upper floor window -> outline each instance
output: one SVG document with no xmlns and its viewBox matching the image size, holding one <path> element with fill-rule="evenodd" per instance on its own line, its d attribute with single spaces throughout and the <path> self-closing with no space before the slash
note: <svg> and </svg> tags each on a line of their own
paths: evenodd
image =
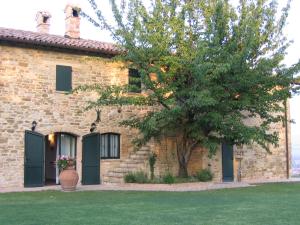
<svg viewBox="0 0 300 225">
<path fill-rule="evenodd" d="M 64 91 L 68 92 L 72 90 L 72 67 L 68 66 L 58 65 L 56 65 L 56 90 L 59 91 Z"/>
<path fill-rule="evenodd" d="M 129 74 L 128 72 L 129 82 L 128 80 L 129 88 L 129 92 L 137 93 L 141 93 L 142 88 L 141 81 L 141 77 L 139 71 L 136 69 L 129 68 Z"/>
<path fill-rule="evenodd" d="M 120 157 L 120 134 L 112 133 L 104 133 L 102 134 L 101 135 L 101 146 L 100 155 L 102 159 L 119 159 Z"/>
</svg>

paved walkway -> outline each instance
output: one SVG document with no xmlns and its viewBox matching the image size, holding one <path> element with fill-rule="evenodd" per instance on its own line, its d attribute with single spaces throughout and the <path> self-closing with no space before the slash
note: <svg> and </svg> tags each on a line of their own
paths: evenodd
<svg viewBox="0 0 300 225">
<path fill-rule="evenodd" d="M 268 180 L 256 180 L 248 182 L 227 182 L 225 183 L 207 182 L 208 183 L 202 182 L 184 183 L 168 185 L 169 184 L 112 184 L 90 185 L 78 185 L 77 191 L 104 191 L 108 190 L 113 191 L 175 191 L 179 192 L 190 191 L 197 191 L 212 190 L 230 188 L 237 188 L 248 187 L 258 185 L 264 183 L 277 183 L 296 182 L 300 182 L 300 178 L 290 178 L 292 179 Z M 60 190 L 60 185 L 54 185 L 53 186 L 49 186 L 29 188 L 18 187 L 14 188 L 0 188 L 0 193 L 17 192 L 30 192 L 39 191 L 56 190 Z"/>
<path fill-rule="evenodd" d="M 192 182 L 194 183 L 189 183 L 171 184 L 173 185 L 165 184 L 112 184 L 90 185 L 77 185 L 77 191 L 105 191 L 109 190 L 114 191 L 175 191 L 179 192 L 190 191 L 198 191 L 209 190 L 229 188 L 237 188 L 253 186 L 249 184 L 241 182 L 240 183 L 234 182 L 219 183 L 207 182 L 208 183 L 200 182 Z M 4 188 L 0 189 L 0 193 L 15 192 L 32 192 L 37 191 L 56 190 L 60 190 L 60 185 L 52 185 L 54 186 L 49 186 L 29 188 L 22 188 L 24 187 L 16 188 Z"/>
</svg>

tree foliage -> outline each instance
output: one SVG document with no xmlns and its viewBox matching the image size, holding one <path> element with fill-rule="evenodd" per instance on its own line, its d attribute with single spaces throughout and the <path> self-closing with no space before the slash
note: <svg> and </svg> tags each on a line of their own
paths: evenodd
<svg viewBox="0 0 300 225">
<path fill-rule="evenodd" d="M 98 101 L 90 104 L 99 106 L 117 102 L 121 105 L 131 104 L 140 105 L 153 105 L 156 109 L 144 116 L 131 118 L 122 122 L 123 125 L 139 129 L 143 135 L 136 143 L 143 144 L 153 138 L 159 138 L 165 135 L 174 135 L 177 140 L 177 154 L 180 167 L 179 175 L 187 176 L 187 167 L 192 151 L 199 145 L 206 147 L 213 154 L 222 141 L 239 145 L 257 143 L 268 151 L 268 144 L 278 144 L 278 133 L 269 131 L 273 123 L 284 121 L 284 106 L 282 102 L 289 98 L 294 75 L 299 71 L 299 63 L 288 67 L 282 64 L 287 49 L 290 43 L 282 33 L 287 19 L 290 2 L 289 0 L 279 15 L 276 1 L 258 0 L 240 0 L 237 7 L 227 0 L 152 0 L 150 5 L 146 6 L 139 0 L 122 1 L 110 0 L 115 22 L 109 23 L 105 18 L 94 0 L 88 0 L 95 12 L 95 17 L 83 13 L 83 15 L 100 28 L 108 29 L 122 50 L 117 59 L 122 61 L 139 70 L 144 89 L 147 94 L 138 96 L 126 95 L 126 87 L 120 87 L 123 95 L 109 95 L 104 102 L 101 96 Z M 245 121 L 250 118 L 258 119 L 261 123 L 249 126 Z M 112 87 L 97 87 L 106 91 Z"/>
</svg>

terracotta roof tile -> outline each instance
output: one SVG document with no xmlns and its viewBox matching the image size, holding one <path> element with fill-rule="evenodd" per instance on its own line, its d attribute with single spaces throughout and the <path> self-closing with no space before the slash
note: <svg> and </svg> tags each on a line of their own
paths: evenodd
<svg viewBox="0 0 300 225">
<path fill-rule="evenodd" d="M 95 53 L 112 55 L 116 55 L 120 53 L 120 49 L 115 45 L 111 43 L 107 43 L 93 40 L 83 39 L 75 39 L 57 35 L 40 33 L 28 31 L 19 30 L 6 28 L 0 28 L 0 41 L 4 41 L 17 43 L 21 43 L 28 44 L 36 46 L 45 46 L 58 48 L 65 49 L 70 49 L 83 51 Z"/>
</svg>

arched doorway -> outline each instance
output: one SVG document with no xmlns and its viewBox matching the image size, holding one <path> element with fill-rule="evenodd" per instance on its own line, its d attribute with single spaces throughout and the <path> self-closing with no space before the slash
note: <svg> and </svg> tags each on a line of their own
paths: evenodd
<svg viewBox="0 0 300 225">
<path fill-rule="evenodd" d="M 63 132 L 55 132 L 57 133 L 52 133 L 46 136 L 45 145 L 45 185 L 50 185 L 59 184 L 59 180 L 58 178 L 59 174 L 59 170 L 56 164 L 56 159 L 60 156 L 66 156 L 71 157 L 76 159 L 76 136 L 72 134 Z"/>
</svg>

